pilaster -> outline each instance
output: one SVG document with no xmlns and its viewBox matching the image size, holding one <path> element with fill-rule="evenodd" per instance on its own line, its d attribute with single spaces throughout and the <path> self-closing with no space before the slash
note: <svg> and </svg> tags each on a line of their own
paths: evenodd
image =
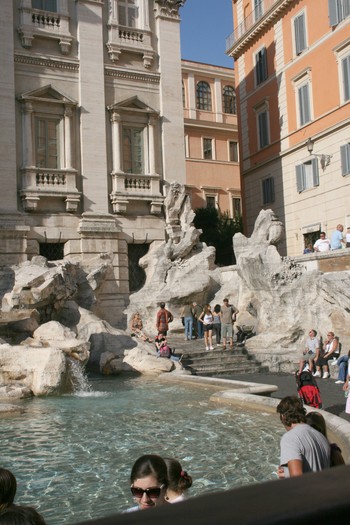
<svg viewBox="0 0 350 525">
<path fill-rule="evenodd" d="M 17 186 L 16 163 L 15 102 L 14 53 L 14 39 L 13 28 L 14 24 L 13 15 L 13 3 L 8 0 L 1 3 L 0 29 L 2 36 L 2 46 L 0 54 L 0 69 L 1 73 L 0 84 L 0 108 L 1 122 L 0 145 L 0 156 L 2 160 L 0 168 L 1 192 L 2 195 L 0 209 L 1 213 L 8 212 L 13 212 L 17 211 Z"/>
<path fill-rule="evenodd" d="M 114 326 L 123 326 L 124 318 L 123 312 L 127 304 L 129 293 L 129 278 L 128 265 L 127 244 L 125 240 L 122 236 L 120 228 L 117 227 L 116 219 L 111 214 L 105 214 L 83 213 L 82 218 L 79 223 L 78 230 L 80 237 L 80 241 L 68 245 L 65 256 L 79 254 L 86 261 L 105 254 L 106 261 L 112 259 L 112 269 L 107 270 L 102 286 L 96 293 L 97 299 L 95 304 L 91 306 L 91 311 Z"/>
<path fill-rule="evenodd" d="M 79 73 L 81 116 L 81 155 L 82 175 L 84 182 L 84 200 L 83 204 L 84 210 L 96 213 L 108 213 L 108 182 L 106 148 L 106 129 L 105 125 L 106 113 L 104 77 L 104 45 L 102 11 L 104 2 L 87 0 L 76 0 L 78 31 L 80 69 Z"/>
<path fill-rule="evenodd" d="M 156 33 L 158 44 L 159 66 L 161 75 L 160 86 L 160 111 L 162 119 L 162 142 L 163 176 L 167 182 L 177 181 L 184 185 L 186 180 L 185 169 L 184 132 L 182 97 L 180 42 L 180 27 L 179 8 L 185 1 L 165 0 L 156 0 L 155 8 L 156 28 Z"/>
</svg>

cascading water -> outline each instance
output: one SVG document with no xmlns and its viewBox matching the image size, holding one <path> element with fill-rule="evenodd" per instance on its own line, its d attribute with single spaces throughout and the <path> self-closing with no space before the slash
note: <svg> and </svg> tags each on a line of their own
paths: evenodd
<svg viewBox="0 0 350 525">
<path fill-rule="evenodd" d="M 69 366 L 71 379 L 74 394 L 79 394 L 91 392 L 91 386 L 88 380 L 88 378 L 80 362 L 72 358 L 68 358 L 68 362 Z"/>
</svg>

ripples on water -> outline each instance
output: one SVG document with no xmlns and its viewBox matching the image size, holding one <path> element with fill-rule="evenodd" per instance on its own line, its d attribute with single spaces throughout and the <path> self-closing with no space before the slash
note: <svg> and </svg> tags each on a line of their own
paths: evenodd
<svg viewBox="0 0 350 525">
<path fill-rule="evenodd" d="M 43 514 L 49 525 L 75 522 L 104 516 L 124 510 L 133 504 L 129 487 L 130 469 L 136 458 L 145 453 L 155 453 L 178 458 L 194 480 L 189 496 L 271 479 L 275 479 L 279 453 L 279 443 L 283 430 L 278 418 L 261 412 L 241 413 L 240 409 L 225 407 L 209 402 L 213 389 L 161 382 L 153 378 L 105 378 L 92 380 L 92 391 L 76 395 L 47 398 L 37 398 L 24 402 L 26 410 L 24 415 L 0 419 L 0 447 L 1 465 L 13 471 L 18 479 L 17 503 L 34 506 Z"/>
</svg>

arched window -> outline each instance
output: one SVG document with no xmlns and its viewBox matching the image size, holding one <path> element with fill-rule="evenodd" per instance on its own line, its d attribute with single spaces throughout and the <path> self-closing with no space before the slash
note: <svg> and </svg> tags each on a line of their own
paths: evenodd
<svg viewBox="0 0 350 525">
<path fill-rule="evenodd" d="M 224 113 L 232 114 L 236 114 L 236 98 L 234 88 L 231 86 L 225 86 L 223 89 L 223 103 Z"/>
<path fill-rule="evenodd" d="M 210 111 L 212 110 L 211 95 L 211 91 L 210 87 L 208 83 L 204 81 L 201 81 L 197 83 L 196 93 L 197 99 L 197 109 Z"/>
</svg>

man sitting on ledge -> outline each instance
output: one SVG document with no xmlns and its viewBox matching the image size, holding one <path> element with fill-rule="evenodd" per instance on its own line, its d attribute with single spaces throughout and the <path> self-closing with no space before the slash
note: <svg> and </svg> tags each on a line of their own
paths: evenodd
<svg viewBox="0 0 350 525">
<path fill-rule="evenodd" d="M 280 419 L 287 431 L 282 437 L 280 446 L 281 450 L 280 459 L 280 465 L 277 472 L 279 478 L 294 477 L 310 472 L 315 472 L 330 467 L 330 446 L 328 440 L 319 432 L 306 423 L 306 412 L 302 400 L 294 396 L 287 396 L 281 400 L 276 409 L 280 416 Z"/>
</svg>

